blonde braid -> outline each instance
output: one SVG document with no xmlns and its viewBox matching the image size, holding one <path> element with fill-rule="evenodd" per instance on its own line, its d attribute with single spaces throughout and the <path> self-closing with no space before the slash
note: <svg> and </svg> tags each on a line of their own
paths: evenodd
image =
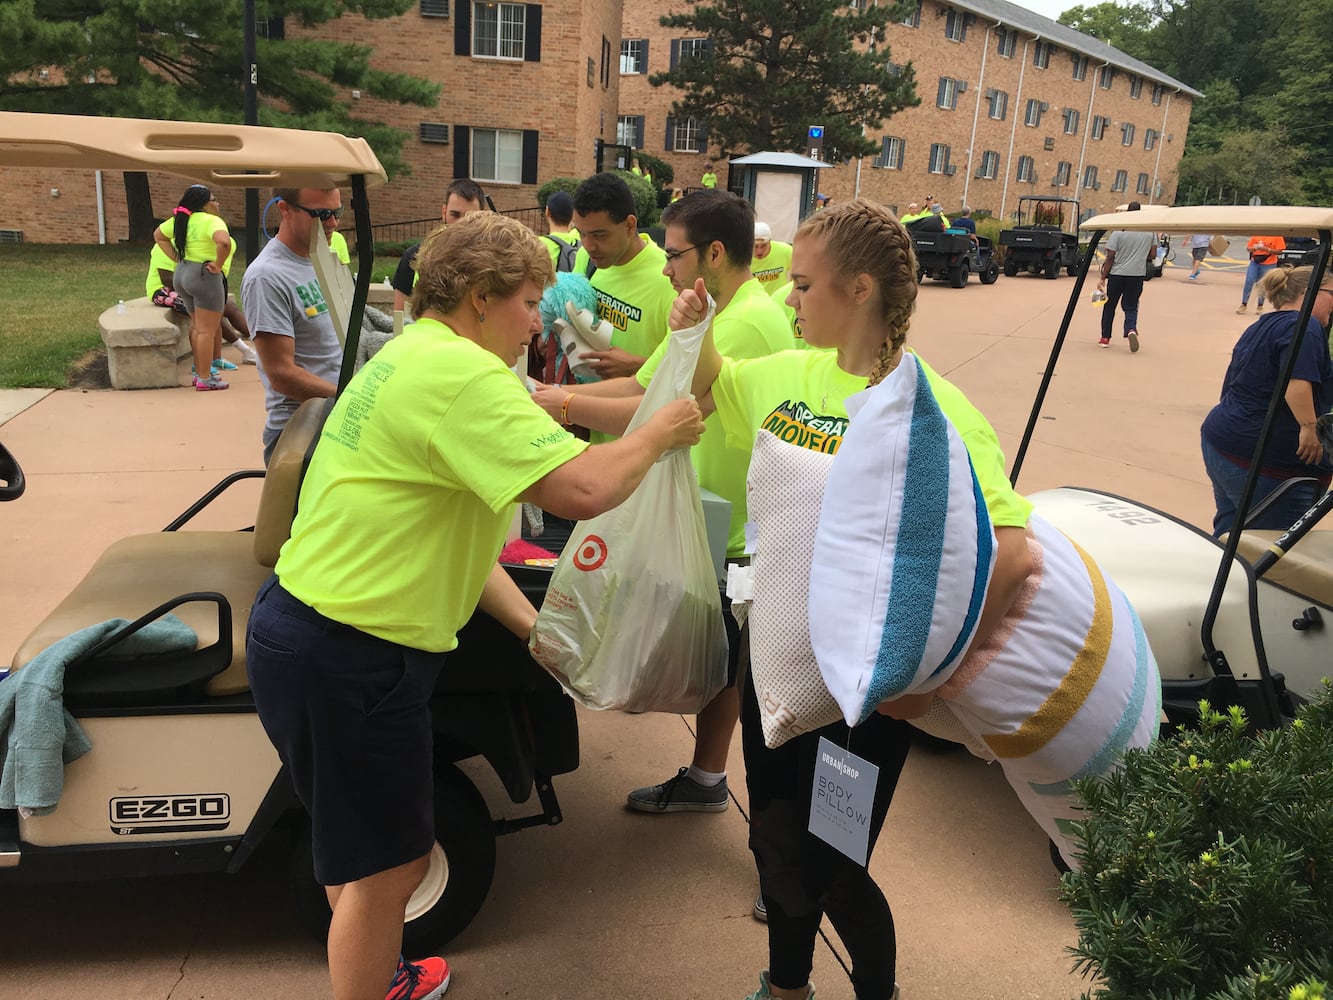
<svg viewBox="0 0 1333 1000">
<path fill-rule="evenodd" d="M 887 208 L 865 199 L 858 199 L 819 211 L 807 219 L 798 230 L 797 237 L 821 237 L 831 269 L 848 280 L 860 273 L 869 273 L 874 280 L 883 303 L 886 338 L 879 357 L 870 374 L 870 385 L 876 385 L 895 368 L 906 340 L 918 287 L 916 279 L 917 264 L 908 232 Z"/>
</svg>

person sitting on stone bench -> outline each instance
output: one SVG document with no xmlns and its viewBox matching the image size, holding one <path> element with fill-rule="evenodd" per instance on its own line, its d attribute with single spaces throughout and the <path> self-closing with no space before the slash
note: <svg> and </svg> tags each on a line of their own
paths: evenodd
<svg viewBox="0 0 1333 1000">
<path fill-rule="evenodd" d="M 182 300 L 174 288 L 174 276 L 175 264 L 155 242 L 150 252 L 150 259 L 145 284 L 145 292 L 154 305 L 170 309 L 185 316 L 189 315 Z M 222 360 L 221 349 L 223 341 L 236 347 L 244 364 L 256 364 L 257 357 L 253 347 L 249 342 L 250 332 L 242 310 L 228 298 L 225 302 L 219 338 L 215 339 L 213 350 L 214 367 L 222 369 L 227 365 L 219 365 L 218 361 Z M 224 280 L 228 273 L 235 250 L 235 243 L 233 239 L 231 252 L 223 266 Z"/>
</svg>

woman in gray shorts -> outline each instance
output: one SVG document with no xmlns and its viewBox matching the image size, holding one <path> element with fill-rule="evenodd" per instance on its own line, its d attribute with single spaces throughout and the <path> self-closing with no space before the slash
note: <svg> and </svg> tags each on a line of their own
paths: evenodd
<svg viewBox="0 0 1333 1000">
<path fill-rule="evenodd" d="M 167 256 L 177 263 L 174 276 L 174 285 L 191 317 L 190 341 L 194 363 L 194 388 L 199 391 L 227 389 L 229 385 L 214 374 L 212 367 L 215 340 L 219 337 L 226 295 L 222 273 L 223 266 L 232 249 L 232 241 L 225 223 L 217 214 L 218 204 L 210 189 L 203 185 L 193 185 L 186 190 L 172 216 L 155 231 L 154 238 Z"/>
</svg>

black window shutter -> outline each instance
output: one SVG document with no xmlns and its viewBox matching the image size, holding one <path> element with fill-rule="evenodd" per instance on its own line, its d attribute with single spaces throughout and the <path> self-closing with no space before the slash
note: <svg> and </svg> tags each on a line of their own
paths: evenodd
<svg viewBox="0 0 1333 1000">
<path fill-rule="evenodd" d="M 937 106 L 943 107 L 945 104 L 947 80 L 946 78 L 940 77 L 937 92 Z"/>
<path fill-rule="evenodd" d="M 542 4 L 526 4 L 526 22 L 525 51 L 524 60 L 530 62 L 539 62 L 541 58 L 542 26 Z"/>
<path fill-rule="evenodd" d="M 680 50 L 680 39 L 672 39 L 670 43 L 670 63 L 669 67 L 670 71 L 675 71 L 678 66 Z"/>
<path fill-rule="evenodd" d="M 706 152 L 708 149 L 708 130 L 706 125 L 701 123 L 697 132 L 698 152 Z"/>
<path fill-rule="evenodd" d="M 535 130 L 523 130 L 522 172 L 522 184 L 536 184 L 538 180 L 538 144 L 539 132 Z"/>
<path fill-rule="evenodd" d="M 454 178 L 466 178 L 471 176 L 470 149 L 470 126 L 454 124 L 453 129 L 454 161 Z"/>
<path fill-rule="evenodd" d="M 648 64 L 649 40 L 645 38 L 641 40 L 641 72 L 645 74 L 649 72 Z"/>
<path fill-rule="evenodd" d="M 714 41 L 711 37 L 705 40 L 704 50 L 706 57 L 711 59 L 714 53 Z"/>
<path fill-rule="evenodd" d="M 472 0 L 459 0 L 454 12 L 455 30 L 455 54 L 461 56 L 471 56 L 471 26 Z"/>
<path fill-rule="evenodd" d="M 640 149 L 645 148 L 645 116 L 639 115 L 634 118 L 635 138 L 634 147 Z"/>
<path fill-rule="evenodd" d="M 674 124 L 672 116 L 668 115 L 666 119 L 665 132 L 665 140 L 664 149 L 668 152 L 673 151 L 673 138 Z"/>
</svg>

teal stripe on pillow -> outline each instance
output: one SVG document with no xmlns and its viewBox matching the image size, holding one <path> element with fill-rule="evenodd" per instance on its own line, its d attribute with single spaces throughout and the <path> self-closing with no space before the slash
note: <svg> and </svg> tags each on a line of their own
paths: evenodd
<svg viewBox="0 0 1333 1000">
<path fill-rule="evenodd" d="M 863 719 L 882 701 L 897 696 L 913 681 L 922 662 L 929 637 L 943 550 L 943 530 L 948 511 L 950 462 L 948 424 L 928 386 L 926 377 L 917 369 L 901 509 L 914 515 L 899 522 L 895 542 L 893 571 L 879 652 L 863 706 Z"/>
<path fill-rule="evenodd" d="M 980 484 L 969 456 L 968 466 L 971 477 L 976 514 L 977 556 L 971 599 L 963 625 L 953 646 L 944 660 L 932 673 L 932 677 L 952 666 L 967 646 L 980 615 L 989 585 L 993 544 L 992 527 Z"/>
</svg>

